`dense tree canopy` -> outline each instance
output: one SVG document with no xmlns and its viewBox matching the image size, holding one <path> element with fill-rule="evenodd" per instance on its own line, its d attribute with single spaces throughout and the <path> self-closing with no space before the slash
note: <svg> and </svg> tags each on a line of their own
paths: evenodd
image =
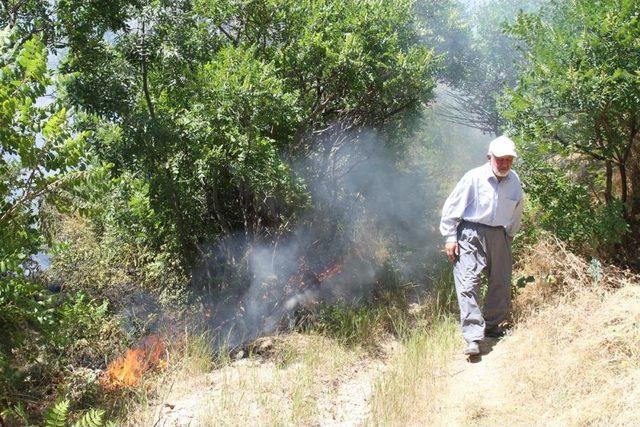
<svg viewBox="0 0 640 427">
<path fill-rule="evenodd" d="M 435 70 L 432 51 L 416 44 L 410 1 L 299 2 L 285 0 L 268 2 L 156 2 L 127 8 L 129 19 L 126 27 L 107 35 L 98 27 L 92 42 L 78 47 L 72 45 L 63 68 L 77 76 L 69 85 L 69 99 L 100 118 L 93 146 L 103 159 L 114 164 L 116 170 L 129 170 L 148 180 L 151 203 L 166 224 L 164 232 L 171 236 L 186 259 L 194 259 L 199 244 L 241 231 L 255 237 L 268 233 L 306 205 L 304 185 L 291 174 L 291 161 L 321 149 L 328 157 L 348 131 L 364 127 L 381 129 L 392 124 L 399 115 L 416 110 L 431 97 Z"/>
<path fill-rule="evenodd" d="M 38 209 L 44 197 L 52 201 L 68 185 L 82 177 L 85 133 L 72 134 L 69 122 L 69 109 L 58 102 L 43 101 L 47 87 L 52 81 L 45 64 L 46 58 L 45 47 L 36 37 L 23 42 L 15 31 L 6 28 L 0 35 L 0 65 L 2 72 L 0 79 L 0 100 L 2 107 L 0 114 L 0 195 L 1 204 L 0 217 L 0 263 L 21 260 L 36 252 L 43 242 L 38 222 Z"/>
</svg>

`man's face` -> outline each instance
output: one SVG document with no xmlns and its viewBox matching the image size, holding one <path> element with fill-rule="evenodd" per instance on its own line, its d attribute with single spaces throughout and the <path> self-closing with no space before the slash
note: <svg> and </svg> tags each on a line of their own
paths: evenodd
<svg viewBox="0 0 640 427">
<path fill-rule="evenodd" d="M 509 156 L 495 157 L 493 154 L 489 155 L 489 160 L 493 171 L 496 176 L 501 177 L 506 177 L 510 171 L 514 158 L 515 157 Z"/>
</svg>

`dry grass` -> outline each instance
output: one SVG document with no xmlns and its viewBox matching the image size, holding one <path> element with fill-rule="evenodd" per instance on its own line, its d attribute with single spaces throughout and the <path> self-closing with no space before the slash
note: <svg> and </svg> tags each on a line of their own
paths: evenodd
<svg viewBox="0 0 640 427">
<path fill-rule="evenodd" d="M 637 403 L 640 397 L 640 280 L 628 272 L 587 262 L 567 251 L 559 242 L 545 241 L 534 247 L 521 264 L 520 274 L 534 275 L 535 283 L 527 287 L 516 300 L 518 322 L 512 335 L 501 341 L 491 353 L 483 357 L 480 363 L 470 364 L 460 359 L 458 366 L 464 373 L 451 378 L 442 395 L 445 403 L 433 415 L 437 425 L 609 425 L 640 425 L 640 410 Z"/>
<path fill-rule="evenodd" d="M 502 370 L 503 395 L 512 397 L 504 403 L 512 410 L 497 417 L 502 421 L 530 424 L 591 425 L 640 425 L 640 410 L 638 405 L 640 391 L 640 286 L 628 285 L 615 291 L 603 293 L 600 289 L 588 288 L 535 314 L 519 325 L 514 335 L 504 343 L 505 356 L 496 368 Z"/>
<path fill-rule="evenodd" d="M 545 241 L 536 246 L 526 258 L 526 266 L 536 279 L 535 285 L 527 288 L 516 301 L 520 321 L 513 336 L 504 342 L 504 355 L 496 368 L 502 371 L 503 394 L 509 398 L 503 403 L 512 410 L 501 414 L 493 420 L 523 424 L 598 425 L 640 425 L 640 410 L 637 403 L 640 398 L 640 280 L 629 273 L 610 267 L 597 266 L 570 253 L 558 242 Z M 493 423 L 490 416 L 485 420 L 487 424 Z"/>
<path fill-rule="evenodd" d="M 151 395 L 156 397 L 129 411 L 127 425 L 171 425 L 175 421 L 180 425 L 204 426 L 215 425 L 302 425 L 317 424 L 319 420 L 350 415 L 339 413 L 340 409 L 332 406 L 331 399 L 341 392 L 337 386 L 350 378 L 354 369 L 368 376 L 372 375 L 367 354 L 359 349 L 342 345 L 338 341 L 315 334 L 291 334 L 270 338 L 268 349 L 255 349 L 261 353 L 237 360 L 216 361 L 215 369 L 198 350 L 193 357 L 184 359 L 161 379 Z"/>
<path fill-rule="evenodd" d="M 603 293 L 613 289 L 619 288 L 631 283 L 638 283 L 638 278 L 628 272 L 619 269 L 612 266 L 603 265 L 596 261 L 588 262 L 582 258 L 568 251 L 560 241 L 549 237 L 542 240 L 532 247 L 521 257 L 513 277 L 532 277 L 535 281 L 523 289 L 515 300 L 513 310 L 516 321 L 526 318 L 540 310 L 551 305 L 571 301 L 586 290 Z"/>
<path fill-rule="evenodd" d="M 376 384 L 372 398 L 372 409 L 369 424 L 378 425 L 422 425 L 429 420 L 429 416 L 436 409 L 432 406 L 446 379 L 446 369 L 454 347 L 459 344 L 457 321 L 450 317 L 441 317 L 429 324 L 412 330 L 404 341 L 401 351 L 389 361 L 389 366 L 384 375 Z"/>
</svg>

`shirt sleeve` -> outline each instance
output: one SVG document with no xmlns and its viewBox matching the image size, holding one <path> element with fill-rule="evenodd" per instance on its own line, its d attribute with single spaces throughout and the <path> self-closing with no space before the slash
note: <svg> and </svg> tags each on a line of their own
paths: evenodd
<svg viewBox="0 0 640 427">
<path fill-rule="evenodd" d="M 466 174 L 457 184 L 453 191 L 446 200 L 443 207 L 440 225 L 440 231 L 447 242 L 457 242 L 457 228 L 469 203 L 472 186 L 472 182 Z"/>
<path fill-rule="evenodd" d="M 515 208 L 512 221 L 510 225 L 507 229 L 508 236 L 513 237 L 517 234 L 521 226 L 522 217 L 523 213 L 523 207 L 524 201 L 522 197 L 518 202 Z"/>
</svg>

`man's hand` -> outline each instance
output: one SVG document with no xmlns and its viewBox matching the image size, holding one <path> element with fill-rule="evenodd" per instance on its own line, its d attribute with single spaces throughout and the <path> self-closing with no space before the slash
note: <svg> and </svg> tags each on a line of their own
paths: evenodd
<svg viewBox="0 0 640 427">
<path fill-rule="evenodd" d="M 451 262 L 455 262 L 456 258 L 456 257 L 459 253 L 459 249 L 458 244 L 457 242 L 447 242 L 445 245 L 445 250 L 446 254 L 451 261 Z"/>
</svg>

